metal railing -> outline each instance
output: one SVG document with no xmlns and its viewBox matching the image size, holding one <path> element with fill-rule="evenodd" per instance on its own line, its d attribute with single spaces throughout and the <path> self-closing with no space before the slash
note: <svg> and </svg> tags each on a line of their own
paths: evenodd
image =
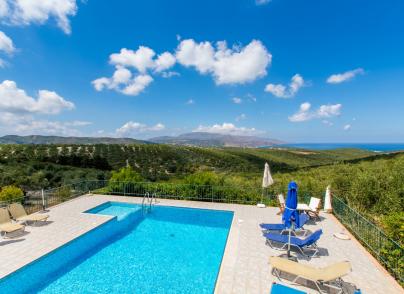
<svg viewBox="0 0 404 294">
<path fill-rule="evenodd" d="M 94 190 L 102 188 L 107 183 L 103 181 L 82 181 L 84 182 L 79 182 L 65 185 L 55 188 L 45 190 L 35 191 L 31 191 L 22 197 L 19 197 L 4 201 L 0 201 L 0 207 L 4 207 L 12 203 L 17 202 L 21 203 L 24 207 L 27 213 L 29 214 L 37 212 L 43 210 L 47 208 L 86 194 Z"/>
<path fill-rule="evenodd" d="M 33 213 L 83 195 L 90 193 L 96 194 L 115 195 L 142 197 L 147 194 L 151 195 L 155 198 L 161 198 L 181 200 L 187 200 L 211 202 L 233 203 L 242 204 L 256 204 L 261 201 L 262 193 L 262 188 L 254 188 L 231 186 L 216 186 L 187 184 L 167 183 L 139 182 L 122 182 L 100 181 L 84 181 L 65 185 L 60 187 L 44 190 L 42 196 L 40 191 L 31 192 L 29 195 L 7 201 L 0 202 L 0 206 L 5 206 L 12 202 L 21 202 L 29 213 Z M 273 195 L 263 197 L 263 202 L 268 205 L 276 205 L 276 197 Z"/>
<path fill-rule="evenodd" d="M 83 181 L 79 182 L 65 185 L 55 188 L 42 191 L 44 192 L 45 207 L 50 207 L 69 200 L 86 194 L 91 192 L 92 190 L 96 190 L 104 187 L 108 183 L 104 181 Z"/>
<path fill-rule="evenodd" d="M 367 219 L 354 209 L 349 206 L 341 199 L 333 195 L 332 201 L 333 213 L 341 222 L 369 251 L 401 284 L 404 284 L 404 248 L 398 243 L 390 238 L 378 227 Z"/>
<path fill-rule="evenodd" d="M 262 188 L 256 188 L 229 186 L 215 186 L 172 183 L 132 182 L 107 182 L 102 189 L 92 190 L 92 193 L 99 194 L 113 195 L 134 196 L 142 197 L 148 193 L 155 196 L 157 198 L 161 198 L 183 200 L 189 200 L 209 202 L 237 203 L 240 204 L 256 204 L 261 200 L 262 194 Z M 274 205 L 276 197 L 272 195 L 268 197 L 264 197 L 264 203 Z"/>
<path fill-rule="evenodd" d="M 40 191 L 34 195 L 27 195 L 20 197 L 15 198 L 8 200 L 0 201 L 0 207 L 5 207 L 12 203 L 16 203 L 14 202 L 20 203 L 23 205 L 27 213 L 29 214 L 37 212 L 43 210 L 43 203 Z"/>
<path fill-rule="evenodd" d="M 146 195 L 151 195 L 155 198 L 231 203 L 244 204 L 256 204 L 261 201 L 262 193 L 262 188 L 255 188 L 231 186 L 210 186 L 175 183 L 129 182 L 95 181 L 83 181 L 43 191 L 43 198 L 41 192 L 35 192 L 21 198 L 0 202 L 0 207 L 16 201 L 23 204 L 28 213 L 33 213 L 58 204 L 89 193 L 96 194 L 142 197 Z M 335 195 L 332 199 L 333 213 L 341 222 L 379 261 L 400 283 L 404 285 L 404 248 L 398 243 L 390 238 L 379 228 Z M 264 197 L 264 204 L 276 206 L 277 202 L 275 195 Z M 308 202 L 310 193 L 303 193 L 298 196 L 303 201 Z"/>
</svg>

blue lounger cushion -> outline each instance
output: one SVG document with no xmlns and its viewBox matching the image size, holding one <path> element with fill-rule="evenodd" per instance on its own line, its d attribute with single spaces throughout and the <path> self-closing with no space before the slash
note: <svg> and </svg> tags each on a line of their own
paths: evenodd
<svg viewBox="0 0 404 294">
<path fill-rule="evenodd" d="M 284 224 L 260 224 L 260 226 L 263 230 L 267 230 L 280 231 L 287 229 L 286 228 Z"/>
<path fill-rule="evenodd" d="M 284 224 L 260 224 L 260 227 L 264 230 L 268 230 L 281 231 L 287 229 Z M 309 220 L 309 216 L 305 213 L 301 213 L 299 216 L 300 220 L 300 223 L 301 227 Z"/>
<path fill-rule="evenodd" d="M 311 256 L 312 257 L 316 256 L 319 251 L 316 243 L 320 238 L 323 231 L 320 229 L 311 234 L 303 239 L 298 238 L 294 236 L 290 236 L 290 246 L 296 247 L 303 255 Z M 283 250 L 287 249 L 288 245 L 289 235 L 285 235 L 272 233 L 266 233 L 264 235 L 266 239 L 266 243 L 274 249 Z M 303 249 L 309 249 L 314 250 L 313 254 L 309 255 L 304 253 Z M 274 246 L 273 242 L 282 244 L 282 246 Z"/>
<path fill-rule="evenodd" d="M 280 284 L 278 284 L 274 283 L 271 288 L 271 290 L 270 294 L 307 294 L 307 292 L 299 291 L 301 290 L 296 289 Z"/>
<path fill-rule="evenodd" d="M 309 246 L 313 244 L 318 241 L 322 233 L 322 229 L 319 229 L 303 239 L 293 236 L 290 237 L 291 245 L 296 246 L 301 248 L 304 247 Z M 274 241 L 280 243 L 287 244 L 290 236 L 286 235 L 279 234 L 273 233 L 265 233 L 264 235 L 268 241 Z"/>
</svg>

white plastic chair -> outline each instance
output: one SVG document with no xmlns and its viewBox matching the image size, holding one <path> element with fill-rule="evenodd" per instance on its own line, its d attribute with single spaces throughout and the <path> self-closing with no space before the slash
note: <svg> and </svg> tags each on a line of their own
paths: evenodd
<svg viewBox="0 0 404 294">
<path fill-rule="evenodd" d="M 313 197 L 311 197 L 310 200 L 309 205 L 300 203 L 297 206 L 297 210 L 306 212 L 310 217 L 314 217 L 318 219 L 320 219 L 319 217 L 319 213 L 320 209 L 321 199 Z"/>
<path fill-rule="evenodd" d="M 282 213 L 283 213 L 283 212 L 285 208 L 285 201 L 284 197 L 282 193 L 281 193 L 277 195 L 278 199 L 280 211 L 278 214 L 278 215 Z"/>
</svg>

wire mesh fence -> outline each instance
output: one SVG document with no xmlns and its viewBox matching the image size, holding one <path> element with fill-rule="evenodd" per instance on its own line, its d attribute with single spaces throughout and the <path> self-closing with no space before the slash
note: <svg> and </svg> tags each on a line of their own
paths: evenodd
<svg viewBox="0 0 404 294">
<path fill-rule="evenodd" d="M 370 253 L 377 258 L 380 263 L 402 284 L 404 284 L 404 248 L 398 243 L 387 236 L 381 229 L 364 217 L 354 209 L 349 206 L 341 199 L 335 196 L 332 199 L 333 213 L 350 232 L 354 234 L 365 247 L 368 248 Z"/>
<path fill-rule="evenodd" d="M 45 190 L 35 191 L 30 191 L 25 195 L 21 197 L 11 199 L 4 201 L 0 201 L 0 207 L 5 207 L 12 203 L 16 202 L 21 203 L 28 214 L 34 213 L 43 210 L 47 208 L 86 194 L 93 190 L 101 188 L 107 182 L 99 181 L 82 181 L 84 182 L 79 182 L 65 185 L 55 188 Z"/>
<path fill-rule="evenodd" d="M 247 204 L 255 204 L 262 202 L 267 205 L 277 206 L 276 195 L 268 195 L 261 188 L 228 186 L 210 186 L 175 183 L 131 182 L 96 181 L 84 181 L 66 185 L 56 188 L 40 191 L 32 192 L 20 198 L 0 202 L 0 207 L 5 206 L 13 202 L 21 202 L 28 213 L 33 213 L 89 193 L 94 194 L 140 197 L 147 195 L 153 195 L 158 198 L 212 202 Z M 404 284 L 404 250 L 402 246 L 384 234 L 383 231 L 338 197 L 334 196 L 332 199 L 333 213 L 349 231 L 353 233 L 357 238 L 401 284 Z M 311 197 L 310 193 L 301 193 L 298 198 L 303 202 L 308 202 Z"/>
<path fill-rule="evenodd" d="M 21 203 L 25 209 L 28 214 L 34 213 L 43 210 L 44 207 L 40 191 L 38 195 L 38 193 L 28 195 L 24 195 L 23 197 L 14 198 L 9 200 L 4 201 L 0 201 L 0 207 L 7 207 L 9 204 L 14 203 Z"/>
<path fill-rule="evenodd" d="M 92 193 L 96 194 L 117 195 L 141 197 L 147 194 L 153 194 L 158 198 L 212 202 L 234 203 L 243 204 L 256 204 L 262 200 L 266 205 L 275 204 L 275 195 L 266 195 L 262 189 L 258 188 L 253 188 L 230 186 L 218 186 L 166 183 L 138 182 L 105 182 L 102 188 L 92 190 Z"/>
</svg>

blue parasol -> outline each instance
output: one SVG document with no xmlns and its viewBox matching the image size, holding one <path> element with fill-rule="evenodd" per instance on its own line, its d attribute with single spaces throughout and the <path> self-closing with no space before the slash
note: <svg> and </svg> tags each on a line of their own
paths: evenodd
<svg viewBox="0 0 404 294">
<path fill-rule="evenodd" d="M 289 235 L 288 254 L 288 258 L 290 255 L 290 241 L 291 231 L 295 229 L 300 227 L 299 216 L 297 209 L 296 210 L 298 201 L 297 198 L 297 192 L 298 188 L 297 183 L 293 181 L 289 183 L 288 187 L 287 200 L 286 198 L 285 208 L 282 219 L 285 225 L 285 227 L 289 229 Z"/>
</svg>

